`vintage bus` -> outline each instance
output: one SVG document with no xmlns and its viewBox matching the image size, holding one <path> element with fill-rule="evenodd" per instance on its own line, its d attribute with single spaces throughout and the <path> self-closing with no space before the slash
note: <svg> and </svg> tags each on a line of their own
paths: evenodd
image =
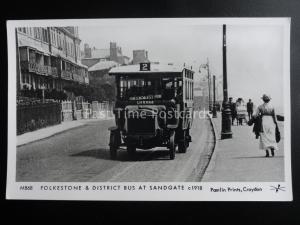
<svg viewBox="0 0 300 225">
<path fill-rule="evenodd" d="M 157 147 L 168 147 L 170 159 L 174 159 L 177 146 L 179 153 L 185 153 L 191 141 L 190 131 L 193 120 L 193 80 L 194 72 L 189 68 L 183 66 L 179 67 L 172 64 L 146 63 L 141 63 L 137 65 L 122 66 L 113 68 L 109 71 L 109 75 L 115 76 L 116 88 L 116 98 L 114 112 L 116 126 L 109 128 L 110 132 L 110 139 L 109 143 L 111 159 L 117 158 L 117 152 L 121 146 L 126 147 L 127 151 L 130 156 L 134 156 L 137 148 L 145 150 Z"/>
</svg>

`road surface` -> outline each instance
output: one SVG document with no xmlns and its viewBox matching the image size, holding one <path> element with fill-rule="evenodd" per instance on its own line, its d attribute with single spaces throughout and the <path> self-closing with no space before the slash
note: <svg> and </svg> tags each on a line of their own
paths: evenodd
<svg viewBox="0 0 300 225">
<path fill-rule="evenodd" d="M 108 146 L 109 136 L 108 127 L 113 126 L 114 120 L 98 121 L 89 122 L 84 126 L 69 130 L 46 139 L 37 141 L 17 148 L 17 171 L 16 180 L 30 182 L 138 182 L 165 182 L 200 181 L 206 169 L 210 159 L 214 145 L 214 134 L 209 119 L 195 119 L 191 133 L 193 141 L 185 154 L 177 152 L 175 160 L 169 160 L 169 154 L 166 148 L 157 148 L 150 150 L 137 150 L 137 157 L 133 160 L 128 156 L 126 150 L 119 150 L 117 160 L 110 160 Z"/>
</svg>

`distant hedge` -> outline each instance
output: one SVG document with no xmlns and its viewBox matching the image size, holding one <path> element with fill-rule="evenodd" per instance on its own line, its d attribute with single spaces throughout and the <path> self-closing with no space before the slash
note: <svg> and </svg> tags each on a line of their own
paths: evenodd
<svg viewBox="0 0 300 225">
<path fill-rule="evenodd" d="M 19 91 L 18 95 L 22 97 L 35 98 L 43 99 L 42 98 L 42 90 L 40 89 L 29 89 L 25 86 L 23 90 Z M 45 99 L 63 100 L 65 100 L 67 99 L 67 95 L 63 92 L 65 91 L 59 91 L 55 89 L 49 90 L 46 89 L 45 92 Z"/>
<path fill-rule="evenodd" d="M 17 135 L 27 132 L 36 130 L 44 127 L 61 123 L 61 104 L 58 102 L 56 102 L 40 103 L 37 102 L 33 104 L 18 104 L 17 107 Z"/>
</svg>

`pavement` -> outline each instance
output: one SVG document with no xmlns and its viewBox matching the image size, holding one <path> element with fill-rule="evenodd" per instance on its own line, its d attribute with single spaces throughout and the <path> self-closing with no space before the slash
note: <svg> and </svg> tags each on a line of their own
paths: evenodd
<svg viewBox="0 0 300 225">
<path fill-rule="evenodd" d="M 100 119 L 90 119 L 86 120 L 76 120 L 63 122 L 60 124 L 47 127 L 30 132 L 25 133 L 17 136 L 17 147 L 33 142 L 44 139 L 63 132 L 77 127 L 83 126 L 88 123 L 91 122 L 99 120 Z"/>
<path fill-rule="evenodd" d="M 284 155 L 283 140 L 284 140 L 283 133 L 283 122 L 278 122 L 279 127 L 281 134 L 281 140 L 278 144 L 279 150 L 275 152 L 275 157 L 265 158 L 265 151 L 259 150 L 259 139 L 256 139 L 251 127 L 247 125 L 239 126 L 235 125 L 231 127 L 233 134 L 233 138 L 221 140 L 221 115 L 219 112 L 216 118 L 211 118 L 215 132 L 216 139 L 216 143 L 213 155 L 210 161 L 210 163 L 201 181 L 206 182 L 259 182 L 263 181 L 265 182 L 284 181 Z"/>
</svg>

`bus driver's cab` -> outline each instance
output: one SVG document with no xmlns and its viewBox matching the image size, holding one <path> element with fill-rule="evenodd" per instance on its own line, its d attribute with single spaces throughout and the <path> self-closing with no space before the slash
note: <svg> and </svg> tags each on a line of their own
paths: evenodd
<svg viewBox="0 0 300 225">
<path fill-rule="evenodd" d="M 128 153 L 133 157 L 136 153 L 136 148 L 145 150 L 157 147 L 168 147 L 170 158 L 174 160 L 177 146 L 179 153 L 185 153 L 191 141 L 190 130 L 192 124 L 193 104 L 193 79 L 194 71 L 185 67 L 178 67 L 169 64 L 165 65 L 159 64 L 142 63 L 139 65 L 134 65 L 115 67 L 109 71 L 109 75 L 115 76 L 116 86 L 116 101 L 114 110 L 116 126 L 110 128 L 110 154 L 112 159 L 116 159 L 118 150 L 121 146 L 126 147 Z"/>
</svg>

